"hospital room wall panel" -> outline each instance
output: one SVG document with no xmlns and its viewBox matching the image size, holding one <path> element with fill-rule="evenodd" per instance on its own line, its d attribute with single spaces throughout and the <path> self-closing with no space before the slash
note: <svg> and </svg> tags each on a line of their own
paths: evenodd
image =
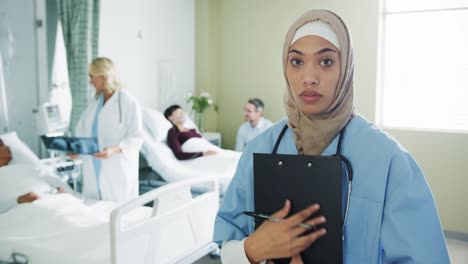
<svg viewBox="0 0 468 264">
<path fill-rule="evenodd" d="M 33 111 L 37 106 L 47 88 L 47 50 L 38 50 L 46 45 L 44 25 L 46 25 L 45 12 L 45 4 L 44 0 L 39 1 L 27 0 L 2 0 L 0 3 L 0 13 L 6 14 L 7 22 L 14 40 L 13 45 L 13 55 L 8 65 L 4 65 L 4 72 L 9 119 L 10 124 L 8 129 L 11 131 L 17 131 L 19 137 L 37 154 L 39 154 L 40 139 L 36 133 L 35 119 Z M 36 26 L 38 21 L 42 22 L 41 26 Z"/>
<path fill-rule="evenodd" d="M 136 0 L 131 2 L 124 0 L 101 0 L 99 48 L 99 55 L 109 57 L 114 60 L 125 88 L 135 95 L 140 102 L 144 106 L 162 110 L 169 105 L 174 103 L 181 104 L 184 108 L 188 107 L 186 102 L 187 94 L 194 90 L 195 82 L 195 5 L 194 0 Z"/>
<path fill-rule="evenodd" d="M 214 33 L 218 35 L 214 40 L 218 46 L 212 48 L 218 51 L 218 57 L 207 60 L 212 64 L 202 71 L 197 69 L 197 83 L 209 82 L 212 75 L 217 76 L 216 85 L 216 94 L 220 109 L 219 113 L 208 122 L 216 122 L 216 127 L 222 134 L 224 146 L 230 148 L 234 146 L 237 129 L 243 121 L 242 107 L 248 98 L 257 96 L 263 99 L 266 105 L 265 116 L 273 121 L 278 121 L 285 117 L 282 99 L 285 83 L 283 76 L 281 56 L 284 37 L 289 26 L 298 15 L 312 8 L 324 8 L 336 11 L 347 22 L 352 35 L 355 58 L 355 103 L 357 112 L 369 120 L 375 123 L 376 105 L 378 49 L 379 1 L 369 0 L 346 1 L 340 0 L 297 0 L 293 1 L 273 0 L 224 0 L 214 1 L 204 0 L 196 2 L 197 13 L 203 13 L 214 18 L 197 19 L 197 32 L 201 29 L 217 27 Z M 468 234 L 468 212 L 467 208 L 468 194 L 466 190 L 468 165 L 467 161 L 468 134 L 459 134 L 431 132 L 396 130 L 387 131 L 400 141 L 413 155 L 422 168 L 434 194 L 444 229 Z M 197 42 L 208 45 L 214 37 L 197 33 Z M 205 57 L 197 55 L 197 67 L 205 62 Z M 219 12 L 208 12 L 213 9 Z"/>
</svg>

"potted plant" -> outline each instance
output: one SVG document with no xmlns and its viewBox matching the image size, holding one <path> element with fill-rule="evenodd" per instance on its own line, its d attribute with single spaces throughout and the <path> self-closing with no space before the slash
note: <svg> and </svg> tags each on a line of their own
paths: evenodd
<svg viewBox="0 0 468 264">
<path fill-rule="evenodd" d="M 192 102 L 192 109 L 195 113 L 195 118 L 196 124 L 200 132 L 204 132 L 203 121 L 203 114 L 206 110 L 212 106 L 213 106 L 215 111 L 217 111 L 218 107 L 214 103 L 209 93 L 207 92 L 201 92 L 199 96 L 191 95 L 187 101 L 188 103 Z"/>
</svg>

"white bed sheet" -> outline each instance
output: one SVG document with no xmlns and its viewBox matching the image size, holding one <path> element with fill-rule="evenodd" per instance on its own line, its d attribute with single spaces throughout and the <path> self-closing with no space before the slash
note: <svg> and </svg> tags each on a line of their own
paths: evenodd
<svg viewBox="0 0 468 264">
<path fill-rule="evenodd" d="M 32 203 L 19 205 L 7 212 L 0 215 L 0 260 L 8 260 L 12 252 L 25 253 L 28 257 L 30 263 L 46 263 L 50 264 L 61 263 L 73 264 L 84 263 L 91 264 L 95 263 L 105 264 L 110 263 L 110 230 L 109 226 L 110 214 L 119 204 L 112 202 L 97 202 L 88 206 L 81 200 L 69 194 L 58 194 L 45 197 Z M 131 224 L 142 219 L 148 218 L 151 214 L 151 208 L 139 207 L 134 210 L 124 219 L 125 223 Z"/>
<path fill-rule="evenodd" d="M 144 142 L 141 151 L 145 157 L 152 169 L 158 173 L 162 178 L 168 182 L 172 182 L 187 179 L 199 177 L 209 177 L 216 178 L 220 184 L 220 189 L 221 193 L 225 192 L 233 176 L 234 176 L 241 153 L 229 150 L 222 149 L 203 138 L 194 138 L 190 139 L 182 145 L 182 149 L 186 152 L 197 152 L 209 150 L 215 150 L 218 154 L 212 155 L 204 156 L 189 160 L 178 160 L 165 142 L 153 140 L 150 136 L 144 133 Z"/>
</svg>

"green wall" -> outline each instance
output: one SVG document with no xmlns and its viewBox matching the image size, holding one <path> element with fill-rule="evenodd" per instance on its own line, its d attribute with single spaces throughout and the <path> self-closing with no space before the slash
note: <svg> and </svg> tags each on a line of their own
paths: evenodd
<svg viewBox="0 0 468 264">
<path fill-rule="evenodd" d="M 281 55 L 284 36 L 291 23 L 301 14 L 312 8 L 323 8 L 335 11 L 346 21 L 352 35 L 355 55 L 355 103 L 358 113 L 375 122 L 379 15 L 379 1 L 369 0 L 346 1 L 342 0 L 296 0 L 292 1 L 276 0 L 196 0 L 196 82 L 198 90 L 206 90 L 215 95 L 216 101 L 221 106 L 218 113 L 209 113 L 207 129 L 221 131 L 223 138 L 223 147 L 230 148 L 234 146 L 237 129 L 243 121 L 242 107 L 249 97 L 261 97 L 266 105 L 265 116 L 273 121 L 277 121 L 285 117 L 282 99 L 285 83 L 282 72 Z M 457 232 L 468 233 L 468 195 L 465 190 L 468 185 L 468 158 L 468 135 L 446 133 L 392 130 L 387 131 L 398 139 L 413 155 L 423 169 L 435 196 L 444 229 Z"/>
<path fill-rule="evenodd" d="M 196 25 L 195 32 L 195 86 L 196 94 L 204 91 L 209 92 L 216 104 L 220 104 L 218 95 L 220 79 L 219 75 L 220 59 L 221 54 L 220 51 L 221 48 L 219 34 L 219 9 L 221 1 L 215 0 L 197 0 L 195 8 Z M 217 119 L 218 115 L 211 107 L 205 114 L 205 129 L 208 131 L 218 131 Z"/>
</svg>

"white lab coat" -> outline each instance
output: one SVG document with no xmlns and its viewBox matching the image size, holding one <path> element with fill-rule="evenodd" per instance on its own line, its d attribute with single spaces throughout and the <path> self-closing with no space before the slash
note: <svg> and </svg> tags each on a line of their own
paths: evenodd
<svg viewBox="0 0 468 264">
<path fill-rule="evenodd" d="M 114 155 L 107 159 L 101 159 L 101 168 L 99 177 L 102 200 L 107 200 L 121 202 L 125 202 L 138 196 L 138 175 L 139 153 L 142 143 L 142 126 L 141 111 L 138 103 L 134 97 L 130 96 L 127 92 L 120 89 L 105 103 L 99 114 L 98 121 L 98 139 L 100 151 L 106 147 L 117 146 L 121 146 L 122 152 Z M 83 194 L 86 199 L 99 199 L 97 180 L 91 155 L 79 155 L 83 162 Z M 75 128 L 75 135 L 78 137 L 92 137 L 92 127 L 99 99 L 93 96 Z"/>
</svg>

